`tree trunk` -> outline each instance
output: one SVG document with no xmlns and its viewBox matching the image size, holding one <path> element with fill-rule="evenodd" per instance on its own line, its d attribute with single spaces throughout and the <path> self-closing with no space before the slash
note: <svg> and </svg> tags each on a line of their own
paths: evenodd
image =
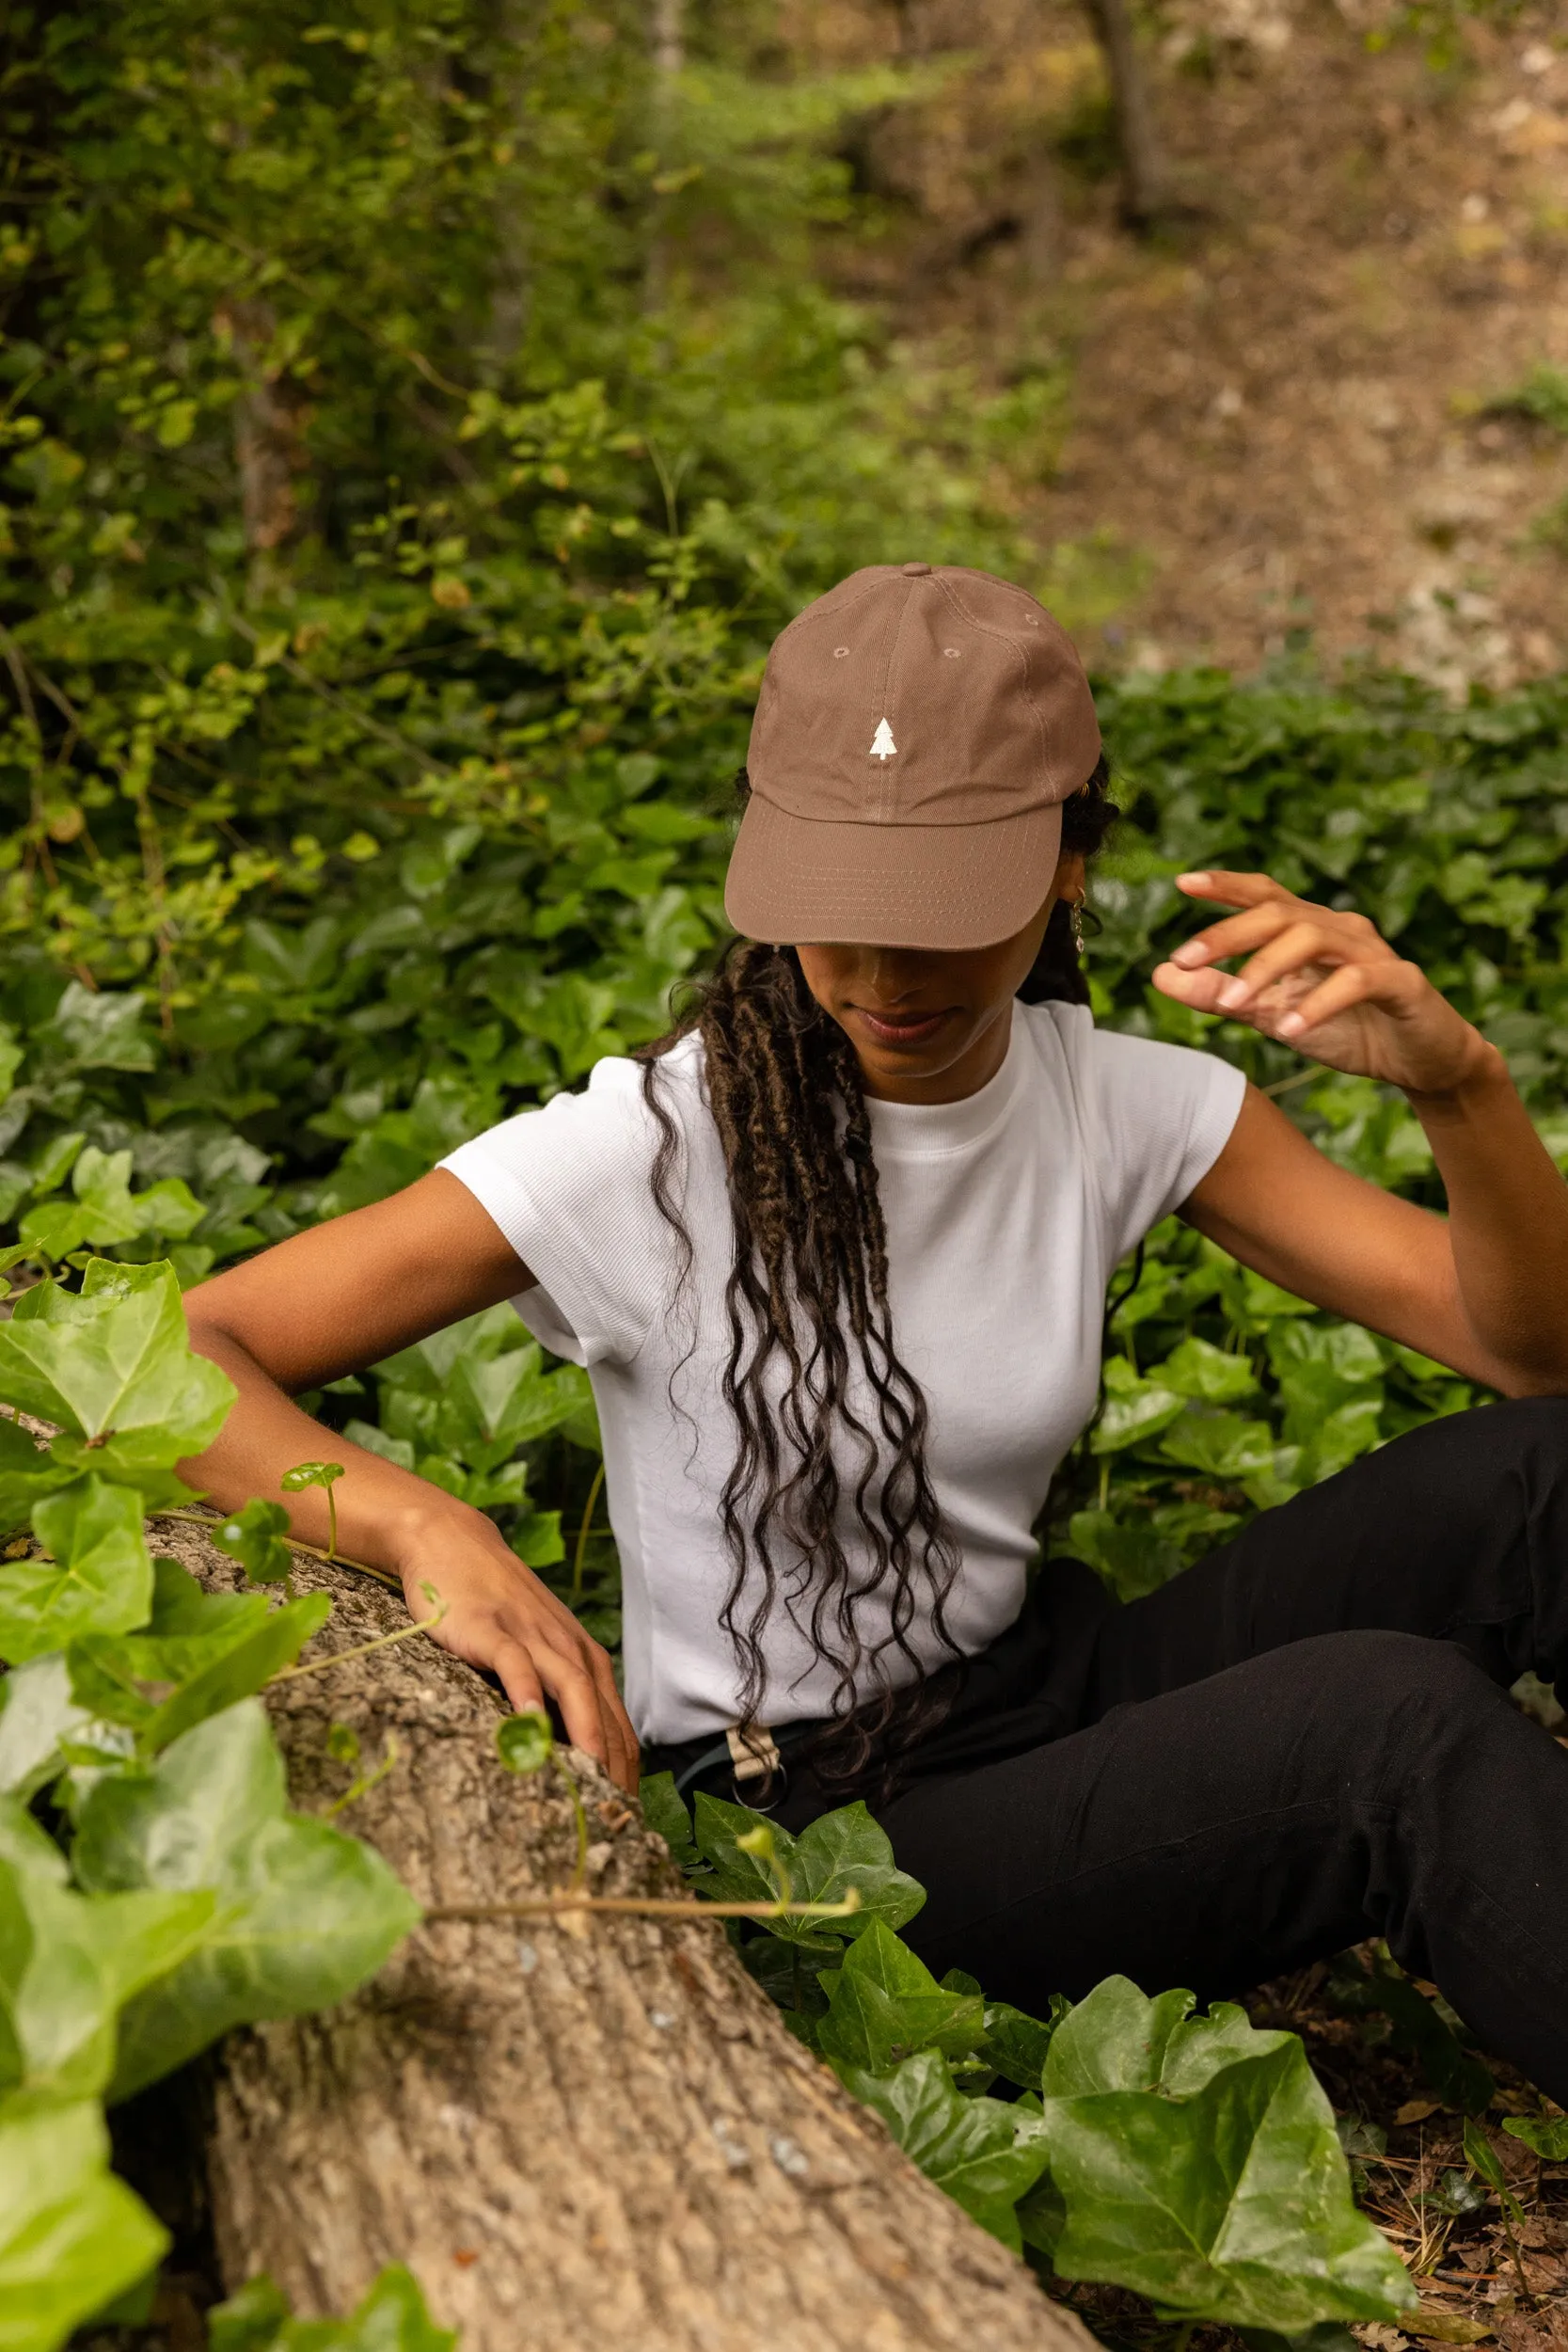
<svg viewBox="0 0 1568 2352">
<path fill-rule="evenodd" d="M 305 2316 L 347 2311 L 386 2262 L 408 2264 L 440 2322 L 463 2328 L 462 2352 L 1087 2352 L 1091 2341 L 1074 2317 L 1047 2299 L 1029 2272 L 916 2171 L 876 2121 L 790 2035 L 732 1951 L 720 1923 L 582 1915 L 421 1927 L 361 1994 L 334 2011 L 234 2034 L 217 2065 L 209 2165 L 219 2260 L 229 2289 L 267 2268 Z M 298 1809 L 324 1812 L 355 1775 L 326 1749 L 331 1723 L 353 1726 L 366 1770 L 396 1747 L 393 1768 L 338 1818 L 378 1848 L 427 1908 L 517 1901 L 568 1884 L 578 1850 L 568 1768 L 587 1804 L 591 1891 L 666 1897 L 685 1892 L 662 1845 L 588 1758 L 577 1753 L 524 1779 L 500 1767 L 491 1735 L 502 1704 L 476 1675 L 419 1636 L 371 1657 L 276 1685 L 267 1696 Z M 341 1649 L 406 1622 L 399 1600 L 358 1576 L 301 1559 L 296 1582 L 331 1589 L 338 1606 L 324 1642 Z M 153 1534 L 214 1589 L 233 1588 L 238 1573 L 190 1523 L 160 1522 Z"/>
<path fill-rule="evenodd" d="M 1165 175 L 1146 81 L 1138 57 L 1129 0 L 1087 0 L 1089 12 L 1105 58 L 1117 124 L 1122 184 L 1121 210 L 1127 224 L 1142 230 L 1153 225 L 1167 204 Z"/>
<path fill-rule="evenodd" d="M 301 434 L 304 397 L 299 387 L 268 358 L 277 327 L 271 306 L 263 298 L 225 301 L 214 322 L 229 335 L 245 379 L 234 411 L 234 442 L 246 546 L 257 568 L 265 573 L 275 552 L 293 535 L 299 518 L 297 482 L 308 465 Z"/>
</svg>

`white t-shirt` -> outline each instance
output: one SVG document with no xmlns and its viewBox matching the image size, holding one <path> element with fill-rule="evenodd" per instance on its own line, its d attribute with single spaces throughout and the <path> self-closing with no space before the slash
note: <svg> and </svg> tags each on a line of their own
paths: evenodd
<svg viewBox="0 0 1568 2352">
<path fill-rule="evenodd" d="M 1035 1545 L 1031 1533 L 1057 1467 L 1096 1407 L 1105 1286 L 1117 1263 L 1148 1229 L 1190 1195 L 1227 1141 L 1243 1096 L 1241 1072 L 1203 1054 L 1097 1029 L 1085 1008 L 1015 1005 L 1009 1052 L 999 1074 L 967 1100 L 936 1107 L 873 1101 L 869 1106 L 886 1229 L 894 1343 L 928 1401 L 927 1463 L 946 1529 L 962 1562 L 945 1611 L 949 1632 L 968 1655 L 990 1644 L 1019 1614 Z M 649 1176 L 658 1138 L 632 1060 L 601 1060 L 583 1093 L 561 1095 L 483 1134 L 441 1162 L 480 1200 L 537 1281 L 514 1302 L 528 1328 L 550 1349 L 589 1369 L 605 1446 L 608 1504 L 624 1572 L 626 1697 L 634 1726 L 646 1743 L 720 1733 L 736 1718 L 740 1671 L 719 1617 L 734 1574 L 718 1511 L 736 1437 L 721 1384 L 730 1342 L 722 1296 L 733 1261 L 732 1221 L 720 1140 L 704 1095 L 702 1046 L 687 1038 L 661 1063 L 662 1095 L 681 1138 L 673 1186 L 695 1251 L 688 1284 L 677 1295 L 678 1245 L 654 1203 Z M 772 1725 L 829 1713 L 834 1678 L 781 1599 L 763 1636 L 768 1683 L 757 1720 Z M 868 1646 L 887 1630 L 885 1598 L 870 1597 L 859 1623 Z M 911 1644 L 931 1667 L 949 1655 L 917 1619 Z"/>
</svg>

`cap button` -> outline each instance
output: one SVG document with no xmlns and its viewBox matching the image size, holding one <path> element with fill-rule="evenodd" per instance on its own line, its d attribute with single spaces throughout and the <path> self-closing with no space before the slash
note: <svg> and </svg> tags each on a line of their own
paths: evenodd
<svg viewBox="0 0 1568 2352">
<path fill-rule="evenodd" d="M 922 562 L 911 562 L 901 565 L 901 571 L 905 577 L 919 577 L 930 574 L 932 567 L 929 564 Z"/>
</svg>

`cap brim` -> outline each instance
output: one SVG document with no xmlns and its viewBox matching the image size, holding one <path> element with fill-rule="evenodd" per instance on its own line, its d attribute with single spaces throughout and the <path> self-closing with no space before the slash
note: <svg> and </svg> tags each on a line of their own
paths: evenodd
<svg viewBox="0 0 1568 2352">
<path fill-rule="evenodd" d="M 797 818 L 753 791 L 743 818 L 728 870 L 724 900 L 729 920 L 745 936 L 782 945 L 839 942 L 939 950 L 971 949 L 992 945 L 1023 930 L 1044 903 L 1059 859 L 1062 819 L 1059 803 L 974 825 L 930 826 L 839 822 Z"/>
</svg>

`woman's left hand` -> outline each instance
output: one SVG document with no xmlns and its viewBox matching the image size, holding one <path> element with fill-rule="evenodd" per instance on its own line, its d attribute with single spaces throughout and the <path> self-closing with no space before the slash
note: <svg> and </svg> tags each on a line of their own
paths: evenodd
<svg viewBox="0 0 1568 2352">
<path fill-rule="evenodd" d="M 1196 1009 L 1242 1021 L 1328 1067 L 1386 1082 L 1416 1094 L 1446 1093 L 1479 1073 L 1493 1051 L 1476 1029 L 1445 1000 L 1418 966 L 1399 957 L 1366 916 L 1331 910 L 1293 896 L 1266 875 L 1217 871 L 1179 875 L 1177 885 L 1192 898 L 1243 910 L 1197 932 L 1151 976 L 1162 993 Z M 1240 955 L 1247 960 L 1232 977 L 1213 968 Z"/>
</svg>

